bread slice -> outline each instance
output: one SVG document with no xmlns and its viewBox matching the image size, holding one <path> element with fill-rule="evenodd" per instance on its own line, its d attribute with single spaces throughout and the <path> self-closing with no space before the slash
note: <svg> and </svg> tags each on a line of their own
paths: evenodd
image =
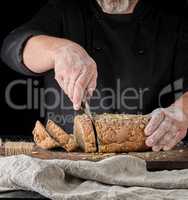
<svg viewBox="0 0 188 200">
<path fill-rule="evenodd" d="M 92 122 L 89 117 L 85 114 L 81 115 L 79 115 L 75 117 L 74 122 L 74 135 L 76 138 L 76 140 L 80 148 L 87 153 L 93 153 L 97 151 L 97 147 L 95 135 L 93 128 Z"/>
<path fill-rule="evenodd" d="M 141 115 L 136 115 L 114 114 L 103 114 L 101 115 L 96 115 L 95 118 L 95 126 L 97 134 L 98 146 L 100 154 L 101 153 L 116 153 L 127 152 L 144 151 L 148 149 L 148 148 L 145 144 L 146 137 L 144 133 L 144 130 L 149 121 L 149 118 L 145 116 Z"/>
<path fill-rule="evenodd" d="M 53 121 L 49 120 L 47 123 L 46 128 L 52 138 L 56 140 L 60 145 L 62 147 L 67 151 L 70 152 L 75 151 L 78 147 L 75 137 L 71 134 L 67 134 L 64 130 L 55 123 Z"/>
<path fill-rule="evenodd" d="M 45 129 L 45 128 L 40 121 L 37 121 L 34 129 L 32 133 L 33 133 L 34 139 L 35 142 L 38 147 L 45 149 L 52 149 L 60 146 L 61 145 L 57 143 L 48 133 Z"/>
</svg>

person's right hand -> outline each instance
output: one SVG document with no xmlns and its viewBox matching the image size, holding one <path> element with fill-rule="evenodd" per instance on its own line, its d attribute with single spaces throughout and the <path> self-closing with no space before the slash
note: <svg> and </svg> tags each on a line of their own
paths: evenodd
<svg viewBox="0 0 188 200">
<path fill-rule="evenodd" d="M 62 45 L 62 47 L 58 48 L 55 53 L 54 65 L 55 71 L 55 78 L 60 86 L 72 101 L 75 110 L 79 110 L 81 106 L 81 102 L 85 100 L 88 96 L 92 96 L 93 92 L 96 88 L 97 80 L 97 67 L 95 62 L 81 46 L 73 42 L 67 40 L 65 45 Z"/>
</svg>

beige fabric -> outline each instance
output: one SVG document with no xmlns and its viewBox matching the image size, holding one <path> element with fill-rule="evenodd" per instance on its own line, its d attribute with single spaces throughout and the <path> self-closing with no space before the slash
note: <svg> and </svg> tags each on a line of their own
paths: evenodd
<svg viewBox="0 0 188 200">
<path fill-rule="evenodd" d="M 140 159 L 128 156 L 116 156 L 99 162 L 79 161 L 55 160 L 46 161 L 32 158 L 22 155 L 21 156 L 17 156 L 5 158 L 0 158 L 0 192 L 12 190 L 28 190 L 37 192 L 51 199 L 58 200 L 62 199 L 69 200 L 87 200 L 104 200 L 108 199 L 117 200 L 163 200 L 161 199 L 170 200 L 188 200 L 188 170 L 153 172 L 148 172 L 146 169 L 146 162 Z"/>
</svg>

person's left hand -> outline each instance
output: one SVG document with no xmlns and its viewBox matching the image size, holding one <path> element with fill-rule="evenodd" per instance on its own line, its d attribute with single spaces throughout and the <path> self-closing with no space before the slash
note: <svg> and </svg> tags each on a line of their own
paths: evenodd
<svg viewBox="0 0 188 200">
<path fill-rule="evenodd" d="M 155 151 L 165 150 L 169 150 L 176 146 L 186 135 L 188 127 L 188 116 L 179 108 L 173 105 L 169 107 L 164 109 L 165 108 L 160 108 L 153 111 L 150 115 L 151 119 L 145 130 L 145 133 L 148 138 L 147 137 L 146 144 L 147 146 L 152 147 L 152 150 Z"/>
</svg>

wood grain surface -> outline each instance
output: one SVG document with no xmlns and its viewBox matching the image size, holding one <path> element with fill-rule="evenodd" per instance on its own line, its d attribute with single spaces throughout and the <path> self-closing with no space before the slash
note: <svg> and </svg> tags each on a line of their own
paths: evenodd
<svg viewBox="0 0 188 200">
<path fill-rule="evenodd" d="M 37 158 L 46 159 L 58 159 L 79 160 L 99 161 L 106 158 L 118 155 L 131 155 L 145 160 L 147 164 L 147 169 L 150 170 L 165 170 L 184 169 L 188 169 L 188 147 L 182 147 L 174 150 L 163 152 L 165 151 L 157 152 L 150 152 L 152 151 L 144 152 L 137 152 L 131 153 L 125 154 L 127 153 L 121 154 L 109 154 L 89 153 L 76 152 L 70 153 L 58 151 L 47 151 L 39 149 L 35 149 L 32 153 L 32 156 Z"/>
<path fill-rule="evenodd" d="M 173 150 L 168 151 L 154 152 L 150 151 L 146 152 L 142 152 L 126 153 L 121 154 L 109 153 L 110 154 L 95 153 L 72 152 L 71 153 L 65 152 L 61 149 L 59 149 L 51 151 L 44 150 L 37 147 L 34 147 L 31 153 L 27 155 L 34 157 L 46 160 L 57 159 L 64 159 L 77 161 L 79 160 L 98 161 L 114 156 L 121 155 L 129 155 L 137 157 L 142 159 L 146 161 L 147 165 L 147 169 L 152 171 L 163 170 L 185 169 L 188 169 L 188 147 L 186 146 L 180 146 Z M 0 154 L 1 156 L 5 156 L 5 150 L 4 146 L 0 146 Z"/>
</svg>

